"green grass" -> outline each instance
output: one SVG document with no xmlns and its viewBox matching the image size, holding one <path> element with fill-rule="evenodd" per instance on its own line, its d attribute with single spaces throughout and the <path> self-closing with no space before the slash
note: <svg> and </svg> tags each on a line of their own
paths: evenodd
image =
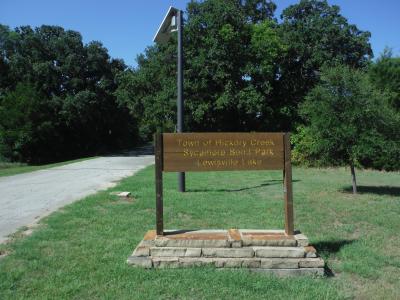
<svg viewBox="0 0 400 300">
<path fill-rule="evenodd" d="M 47 169 L 55 167 L 59 167 L 68 164 L 76 162 L 78 162 L 94 158 L 96 157 L 86 157 L 88 158 L 83 158 L 72 160 L 61 162 L 49 164 L 39 165 L 30 165 L 22 163 L 15 163 L 1 162 L 0 160 L 0 177 L 5 176 L 10 176 L 25 173 L 36 171 L 44 169 Z"/>
<path fill-rule="evenodd" d="M 308 236 L 336 276 L 323 278 L 279 278 L 240 271 L 219 271 L 208 268 L 150 270 L 136 269 L 127 265 L 126 260 L 147 230 L 153 229 L 155 220 L 154 169 L 150 167 L 123 181 L 113 189 L 102 192 L 66 207 L 43 220 L 41 227 L 28 237 L 15 239 L 13 243 L 2 246 L 3 251 L 9 251 L 10 255 L 0 260 L 0 299 L 86 299 L 90 298 L 117 299 L 339 299 L 347 298 L 372 299 L 400 299 L 400 293 L 400 173 L 390 173 L 370 171 L 357 172 L 361 194 L 354 196 L 347 192 L 350 181 L 350 171 L 342 169 L 294 169 L 295 226 Z M 281 172 L 235 172 L 187 173 L 187 193 L 181 194 L 176 191 L 176 174 L 166 174 L 164 180 L 165 228 L 264 228 L 268 229 L 283 228 L 283 212 Z M 113 191 L 131 191 L 134 197 L 132 203 L 109 194 Z"/>
</svg>

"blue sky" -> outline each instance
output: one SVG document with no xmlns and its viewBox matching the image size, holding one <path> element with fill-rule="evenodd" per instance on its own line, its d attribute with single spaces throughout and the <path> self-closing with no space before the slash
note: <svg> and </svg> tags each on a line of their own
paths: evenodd
<svg viewBox="0 0 400 300">
<path fill-rule="evenodd" d="M 101 41 L 108 49 L 111 56 L 124 59 L 127 64 L 134 66 L 136 57 L 139 53 L 143 52 L 147 45 L 151 45 L 153 37 L 169 6 L 185 9 L 187 0 L 117 0 L 111 1 L 95 0 L 0 0 L 0 22 L 13 28 L 22 25 L 30 25 L 34 27 L 44 24 L 61 26 L 65 28 L 79 31 L 82 35 L 85 42 L 93 40 Z M 340 5 L 342 14 L 352 23 L 357 25 L 361 30 L 369 30 L 372 34 L 371 42 L 375 57 L 381 53 L 385 46 L 392 47 L 395 55 L 400 55 L 400 35 L 398 31 L 400 27 L 400 0 L 384 0 L 380 1 L 366 0 L 327 0 L 331 4 Z M 293 0 L 274 0 L 278 7 L 276 15 L 280 15 L 281 11 L 289 5 L 298 2 Z"/>
</svg>

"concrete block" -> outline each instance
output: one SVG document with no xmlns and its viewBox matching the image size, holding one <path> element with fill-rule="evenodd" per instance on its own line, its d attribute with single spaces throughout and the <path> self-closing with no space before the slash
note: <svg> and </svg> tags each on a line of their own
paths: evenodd
<svg viewBox="0 0 400 300">
<path fill-rule="evenodd" d="M 203 248 L 202 251 L 202 255 L 205 257 L 210 257 L 229 258 L 229 257 L 234 258 L 252 257 L 254 256 L 254 252 L 252 248 Z"/>
<path fill-rule="evenodd" d="M 260 266 L 260 259 L 250 258 L 216 258 L 212 259 L 214 260 L 215 267 L 220 268 L 259 268 Z"/>
<path fill-rule="evenodd" d="M 177 247 L 151 247 L 150 249 L 150 253 L 152 257 L 180 257 L 185 256 L 187 248 Z"/>
<path fill-rule="evenodd" d="M 161 236 L 157 236 L 155 240 L 155 245 L 159 247 L 175 247 L 198 248 L 202 248 L 207 247 L 211 248 L 230 247 L 229 235 L 227 230 L 164 230 L 165 235 Z"/>
<path fill-rule="evenodd" d="M 147 246 L 143 246 L 141 242 L 136 248 L 132 254 L 132 256 L 149 256 L 150 254 L 150 248 Z"/>
<path fill-rule="evenodd" d="M 141 243 L 143 246 L 147 246 L 150 247 L 155 246 L 156 231 L 154 230 L 150 230 L 145 234 L 144 238 Z"/>
<path fill-rule="evenodd" d="M 141 245 L 143 246 L 150 247 L 154 247 L 155 245 L 155 241 L 153 240 L 142 240 Z"/>
<path fill-rule="evenodd" d="M 244 246 L 284 246 L 288 247 L 297 245 L 297 240 L 292 236 L 287 236 L 283 230 L 240 230 L 240 231 Z"/>
<path fill-rule="evenodd" d="M 180 264 L 179 259 L 175 257 L 156 257 L 152 259 L 154 268 L 179 268 Z"/>
<path fill-rule="evenodd" d="M 185 253 L 185 257 L 200 257 L 201 255 L 201 248 L 187 248 Z"/>
<path fill-rule="evenodd" d="M 270 269 L 295 269 L 299 268 L 299 259 L 288 258 L 284 259 L 276 258 L 272 258 L 268 259 L 261 259 L 261 268 Z"/>
<path fill-rule="evenodd" d="M 214 259 L 214 264 L 216 268 L 223 268 L 225 264 L 226 259 L 222 258 L 214 258 L 213 261 Z"/>
<path fill-rule="evenodd" d="M 277 229 L 273 230 L 257 229 L 241 229 L 237 230 L 242 234 L 251 233 L 255 233 L 272 234 L 285 234 L 285 230 Z"/>
<path fill-rule="evenodd" d="M 216 268 L 223 268 L 225 264 L 226 260 L 227 259 L 221 258 L 214 258 L 213 261 L 214 259 L 214 264 Z"/>
<path fill-rule="evenodd" d="M 231 247 L 234 248 L 241 248 L 243 246 L 242 241 L 231 241 Z"/>
<path fill-rule="evenodd" d="M 228 239 L 224 240 L 198 240 L 192 239 L 194 240 L 187 239 L 189 240 L 181 239 L 171 239 L 157 238 L 155 241 L 155 246 L 160 247 L 174 247 L 197 248 L 223 248 L 230 247 L 230 243 Z"/>
<path fill-rule="evenodd" d="M 179 258 L 179 262 L 181 267 L 195 267 L 211 265 L 215 265 L 215 262 L 213 258 L 209 258 L 197 257 L 196 258 L 192 257 L 182 257 L 184 258 Z"/>
<path fill-rule="evenodd" d="M 269 258 L 301 258 L 305 256 L 305 253 L 304 248 L 292 247 L 253 247 L 256 257 Z"/>
<path fill-rule="evenodd" d="M 249 259 L 242 259 L 242 263 L 241 267 L 244 268 L 260 268 L 261 264 L 261 263 L 260 259 L 251 258 Z"/>
<path fill-rule="evenodd" d="M 239 231 L 236 229 L 230 229 L 228 232 L 229 236 L 229 240 L 232 248 L 240 248 L 243 246 L 242 241 L 241 235 Z"/>
<path fill-rule="evenodd" d="M 309 245 L 309 241 L 307 237 L 303 234 L 300 233 L 295 235 L 294 236 L 297 241 L 297 245 L 302 247 L 307 246 Z"/>
<path fill-rule="evenodd" d="M 225 266 L 226 258 L 213 258 L 215 267 L 218 268 L 223 268 Z"/>
<path fill-rule="evenodd" d="M 326 265 L 325 264 L 323 260 L 324 259 L 318 258 L 308 258 L 304 259 L 301 259 L 299 262 L 299 267 L 302 268 L 322 268 Z"/>
<path fill-rule="evenodd" d="M 226 235 L 228 232 L 228 230 L 224 229 L 203 229 L 191 230 L 173 229 L 165 229 L 164 232 L 169 234 L 180 233 L 193 235 L 194 234 L 208 234 L 206 235 L 213 234 L 222 234 Z"/>
<path fill-rule="evenodd" d="M 122 197 L 129 197 L 131 194 L 131 192 L 121 192 L 117 194 L 117 196 Z"/>
<path fill-rule="evenodd" d="M 243 259 L 239 258 L 216 258 L 212 259 L 214 260 L 215 267 L 220 268 L 240 268 L 242 265 Z"/>
<path fill-rule="evenodd" d="M 249 239 L 244 237 L 243 240 L 243 246 L 275 246 L 290 247 L 294 247 L 297 245 L 297 241 L 294 239 L 278 239 L 274 240 L 274 239 L 269 240 L 265 240 L 259 239 L 261 240 L 253 239 Z"/>
<path fill-rule="evenodd" d="M 153 240 L 155 239 L 157 235 L 156 234 L 156 230 L 150 230 L 148 231 L 147 231 L 145 235 L 143 240 L 147 241 L 148 240 Z"/>
<path fill-rule="evenodd" d="M 324 270 L 323 268 L 319 268 L 289 269 L 270 269 L 256 268 L 252 268 L 251 271 L 254 272 L 270 275 L 270 274 L 281 277 L 294 276 L 301 276 L 305 275 L 314 276 L 323 276 L 324 274 Z"/>
<path fill-rule="evenodd" d="M 304 249 L 306 253 L 306 257 L 311 258 L 316 258 L 317 256 L 316 249 L 312 246 L 305 246 Z"/>
<path fill-rule="evenodd" d="M 242 259 L 238 258 L 226 258 L 224 263 L 224 267 L 227 268 L 240 268 L 242 265 Z"/>
<path fill-rule="evenodd" d="M 135 256 L 131 256 L 127 259 L 127 263 L 130 265 L 143 268 L 152 268 L 152 260 L 148 257 L 141 257 Z"/>
</svg>

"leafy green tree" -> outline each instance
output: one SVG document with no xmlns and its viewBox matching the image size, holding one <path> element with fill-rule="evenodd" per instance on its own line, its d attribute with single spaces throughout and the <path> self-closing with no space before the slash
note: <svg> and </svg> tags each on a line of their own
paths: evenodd
<svg viewBox="0 0 400 300">
<path fill-rule="evenodd" d="M 266 19 L 272 19 L 274 15 L 274 13 L 276 9 L 276 5 L 275 3 L 271 1 L 255 0 L 239 0 L 240 4 L 242 7 L 245 14 L 246 15 L 249 22 L 254 23 L 262 22 Z"/>
<path fill-rule="evenodd" d="M 114 94 L 117 87 L 115 77 L 126 69 L 123 61 L 109 58 L 107 49 L 99 42 L 91 42 L 85 45 L 79 32 L 64 29 L 60 27 L 44 25 L 34 29 L 28 26 L 24 26 L 11 30 L 6 26 L 0 25 L 0 107 L 6 117 L 8 110 L 14 111 L 16 115 L 25 115 L 25 109 L 38 107 L 34 114 L 28 113 L 24 118 L 29 130 L 24 131 L 24 138 L 3 138 L 1 149 L 7 152 L 2 156 L 24 161 L 37 162 L 54 161 L 127 147 L 137 140 L 136 131 L 136 123 L 129 114 L 128 109 L 119 105 Z M 11 131 L 20 132 L 22 124 L 12 119 L 0 119 L 0 125 L 7 131 L 0 134 L 7 137 Z M 41 125 L 35 123 L 38 114 L 51 133 L 44 134 Z M 25 103 L 12 109 L 10 99 L 17 100 L 19 94 Z M 33 97 L 33 93 L 37 93 L 41 97 Z M 31 90 L 32 98 L 26 95 Z M 30 128 L 29 124 L 37 124 Z M 29 103 L 30 98 L 33 102 Z"/>
<path fill-rule="evenodd" d="M 50 109 L 49 104 L 42 101 L 43 95 L 38 92 L 32 85 L 25 83 L 18 83 L 15 91 L 7 93 L 3 99 L 0 108 L 0 127 L 1 155 L 12 160 L 19 160 L 34 161 L 36 155 L 40 155 L 39 151 L 43 148 L 42 144 L 54 137 L 54 125 L 47 120 L 46 111 Z"/>
<path fill-rule="evenodd" d="M 139 122 L 139 135 L 143 140 L 147 140 L 151 139 L 154 132 L 173 132 L 175 127 L 176 95 L 176 56 L 176 48 L 172 43 L 165 46 L 157 46 L 149 47 L 145 50 L 145 54 L 139 55 L 137 60 L 138 64 L 138 68 L 121 72 L 116 78 L 118 87 L 115 93 L 120 105 L 128 108 L 133 118 Z"/>
<path fill-rule="evenodd" d="M 277 24 L 272 18 L 275 6 L 271 1 L 260 0 L 254 1 L 216 0 L 192 1 L 188 6 L 184 29 L 185 73 L 185 130 L 200 131 L 238 131 L 274 129 L 279 128 L 272 117 L 274 100 L 272 96 L 273 84 L 279 67 L 276 62 L 278 57 L 285 49 L 276 30 Z M 123 74 L 118 79 L 119 87 L 116 93 L 119 101 L 130 108 L 131 113 L 135 116 L 141 116 L 140 129 L 142 136 L 150 137 L 155 130 L 174 130 L 176 105 L 176 39 L 172 38 L 168 45 L 156 45 L 148 48 L 144 55 L 138 56 L 138 67 Z"/>
<path fill-rule="evenodd" d="M 369 40 L 370 32 L 359 30 L 356 25 L 349 24 L 346 18 L 340 14 L 339 6 L 329 5 L 327 1 L 313 0 L 301 0 L 298 4 L 291 5 L 283 10 L 281 17 L 280 34 L 284 42 L 289 48 L 280 56 L 279 67 L 280 65 L 279 79 L 276 83 L 275 98 L 282 105 L 277 110 L 279 114 L 278 118 L 287 123 L 286 127 L 289 128 L 299 122 L 297 106 L 303 101 L 305 96 L 315 85 L 319 79 L 318 73 L 324 65 L 334 65 L 338 63 L 348 65 L 354 68 L 364 68 L 372 56 L 372 52 Z"/>
<path fill-rule="evenodd" d="M 300 111 L 303 117 L 307 120 L 307 124 L 302 134 L 306 137 L 306 148 L 310 153 L 311 157 L 318 159 L 323 163 L 334 165 L 340 165 L 344 164 L 350 166 L 352 177 L 353 193 L 357 193 L 355 167 L 360 166 L 368 159 L 381 156 L 383 151 L 388 145 L 387 141 L 396 143 L 398 153 L 400 136 L 397 132 L 398 121 L 393 115 L 392 111 L 386 104 L 386 95 L 373 88 L 366 73 L 351 68 L 351 67 L 339 65 L 335 67 L 322 69 L 320 83 L 310 91 Z M 396 160 L 396 156 L 391 158 Z"/>
<path fill-rule="evenodd" d="M 371 80 L 376 87 L 382 90 L 387 92 L 389 95 L 389 101 L 393 108 L 398 112 L 400 112 L 400 57 L 393 57 L 391 50 L 387 48 L 382 54 L 376 61 L 377 62 L 372 63 L 369 69 L 369 73 Z"/>
<path fill-rule="evenodd" d="M 271 102 L 272 82 L 278 67 L 275 63 L 277 56 L 285 49 L 275 31 L 276 24 L 272 19 L 273 12 L 276 6 L 269 1 L 257 1 L 245 2 L 212 0 L 214 1 L 192 2 L 188 5 L 188 16 L 184 31 L 187 39 L 185 45 L 186 65 L 185 70 L 187 101 L 187 108 L 192 117 L 190 125 L 194 130 L 230 130 L 235 131 L 262 130 L 271 126 Z M 260 8 L 258 10 L 249 10 L 248 6 Z"/>
<path fill-rule="evenodd" d="M 204 1 L 191 1 L 187 6 L 184 30 L 185 128 L 192 131 L 216 131 L 289 130 L 303 122 L 298 114 L 298 106 L 319 80 L 318 73 L 324 64 L 340 62 L 359 69 L 366 66 L 372 54 L 369 42 L 370 33 L 359 30 L 356 26 L 348 23 L 337 6 L 331 6 L 325 1 L 301 1 L 297 4 L 288 7 L 282 14 L 283 22 L 279 25 L 274 17 L 275 5 L 272 1 L 262 0 L 208 0 Z M 141 118 L 139 125 L 142 137 L 150 137 L 154 130 L 174 130 L 176 102 L 176 39 L 172 38 L 168 45 L 157 45 L 149 47 L 144 54 L 139 56 L 137 68 L 128 71 L 119 77 L 119 87 L 116 94 L 119 102 L 128 107 L 133 115 Z"/>
</svg>

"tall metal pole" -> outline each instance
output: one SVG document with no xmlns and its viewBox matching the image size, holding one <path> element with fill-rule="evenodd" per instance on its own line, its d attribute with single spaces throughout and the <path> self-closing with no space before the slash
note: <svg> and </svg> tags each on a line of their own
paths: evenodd
<svg viewBox="0 0 400 300">
<path fill-rule="evenodd" d="M 183 19 L 183 14 L 180 9 L 177 13 L 177 22 L 178 44 L 178 60 L 177 65 L 178 63 L 177 70 L 177 132 L 180 133 L 184 131 L 183 124 L 184 103 L 183 94 L 183 48 L 182 41 Z M 178 172 L 178 190 L 181 192 L 185 192 L 185 172 Z"/>
</svg>

